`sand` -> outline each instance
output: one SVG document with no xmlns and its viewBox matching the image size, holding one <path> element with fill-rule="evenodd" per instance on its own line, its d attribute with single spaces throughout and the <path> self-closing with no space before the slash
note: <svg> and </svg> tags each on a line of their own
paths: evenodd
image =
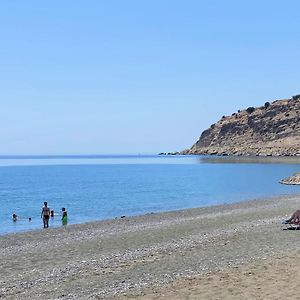
<svg viewBox="0 0 300 300">
<path fill-rule="evenodd" d="M 281 220 L 300 207 L 300 196 L 284 196 L 276 198 L 257 200 L 235 204 L 178 211 L 75 225 L 0 236 L 0 298 L 7 299 L 185 299 L 278 299 L 283 297 L 287 299 L 300 299 L 300 289 L 298 285 L 300 269 L 300 230 L 283 230 L 287 227 L 281 224 Z"/>
</svg>

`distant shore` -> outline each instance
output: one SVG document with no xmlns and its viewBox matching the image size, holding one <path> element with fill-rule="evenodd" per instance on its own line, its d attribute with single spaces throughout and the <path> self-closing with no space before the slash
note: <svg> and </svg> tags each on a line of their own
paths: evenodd
<svg viewBox="0 0 300 300">
<path fill-rule="evenodd" d="M 243 202 L 235 204 L 151 214 L 114 220 L 102 221 L 0 236 L 0 287 L 0 299 L 87 299 L 131 298 L 150 299 L 182 299 L 192 295 L 196 299 L 217 299 L 216 294 L 221 299 L 240 299 L 241 293 L 269 292 L 265 299 L 274 299 L 285 292 L 290 292 L 290 282 L 299 278 L 293 274 L 286 283 L 286 290 L 279 291 L 266 287 L 267 291 L 255 290 L 255 278 L 259 279 L 268 268 L 278 267 L 278 272 L 274 272 L 274 283 L 288 267 L 298 266 L 300 240 L 298 231 L 285 230 L 279 222 L 300 207 L 300 195 L 293 195 Z M 237 278 L 244 280 L 242 287 L 234 283 Z M 299 288 L 295 287 L 292 292 L 299 292 Z"/>
</svg>

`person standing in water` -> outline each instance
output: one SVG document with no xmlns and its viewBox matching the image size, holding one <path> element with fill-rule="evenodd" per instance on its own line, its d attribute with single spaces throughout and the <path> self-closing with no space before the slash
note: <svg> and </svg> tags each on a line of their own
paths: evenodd
<svg viewBox="0 0 300 300">
<path fill-rule="evenodd" d="M 42 219 L 43 217 L 43 220 L 44 228 L 48 228 L 49 226 L 50 209 L 48 206 L 47 202 L 44 202 L 44 207 L 42 208 L 41 217 Z"/>
<path fill-rule="evenodd" d="M 68 219 L 68 217 L 66 209 L 63 207 L 62 210 L 62 225 L 67 225 Z"/>
</svg>

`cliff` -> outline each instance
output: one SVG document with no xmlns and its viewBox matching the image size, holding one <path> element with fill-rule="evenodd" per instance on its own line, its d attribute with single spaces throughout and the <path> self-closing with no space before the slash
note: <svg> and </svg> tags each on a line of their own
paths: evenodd
<svg viewBox="0 0 300 300">
<path fill-rule="evenodd" d="M 264 106 L 256 108 L 250 107 L 248 109 L 234 113 L 230 116 L 224 116 L 216 123 L 202 133 L 198 141 L 189 149 L 182 152 L 182 154 L 206 154 L 229 155 L 251 155 L 274 156 L 288 155 L 289 156 L 300 155 L 300 94 L 291 99 L 277 100 L 271 103 L 266 102 Z"/>
</svg>

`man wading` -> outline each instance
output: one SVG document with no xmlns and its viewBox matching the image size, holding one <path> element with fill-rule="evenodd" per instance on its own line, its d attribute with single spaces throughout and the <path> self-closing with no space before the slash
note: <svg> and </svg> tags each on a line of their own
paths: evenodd
<svg viewBox="0 0 300 300">
<path fill-rule="evenodd" d="M 44 228 L 48 228 L 49 226 L 50 210 L 51 209 L 47 206 L 47 202 L 44 202 L 44 207 L 42 208 L 41 217 L 42 219 L 43 217 L 43 220 Z"/>
</svg>

